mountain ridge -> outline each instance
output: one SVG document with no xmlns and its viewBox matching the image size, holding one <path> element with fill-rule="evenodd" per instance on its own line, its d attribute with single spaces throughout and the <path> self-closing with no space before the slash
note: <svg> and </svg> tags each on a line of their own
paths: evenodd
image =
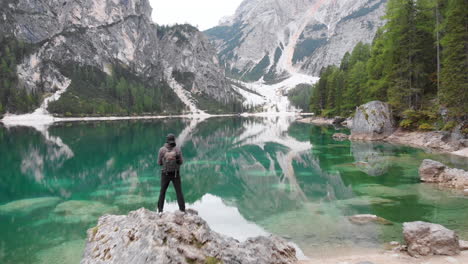
<svg viewBox="0 0 468 264">
<path fill-rule="evenodd" d="M 240 99 L 234 90 L 227 84 L 224 74 L 220 69 L 213 49 L 205 36 L 194 28 L 181 25 L 174 26 L 161 33 L 161 28 L 151 21 L 152 9 L 148 0 L 103 1 L 91 0 L 84 0 L 61 2 L 46 0 L 33 1 L 29 0 L 10 0 L 1 5 L 0 17 L 4 22 L 0 29 L 1 39 L 13 38 L 26 43 L 31 43 L 35 46 L 31 54 L 27 54 L 10 68 L 17 73 L 17 81 L 7 89 L 39 93 L 42 97 L 46 94 L 65 89 L 72 76 L 64 74 L 58 64 L 72 64 L 85 68 L 92 67 L 98 76 L 101 71 L 112 77 L 114 68 L 121 67 L 139 81 L 127 86 L 129 97 L 123 99 L 103 91 L 102 101 L 114 105 L 120 109 L 118 113 L 110 112 L 116 114 L 140 112 L 165 113 L 172 101 L 182 101 L 183 108 L 170 110 L 176 112 L 202 112 L 198 97 L 205 97 L 215 102 L 212 109 L 204 109 L 212 112 L 221 111 L 218 107 L 237 104 Z M 162 91 L 165 95 L 154 95 L 153 101 L 144 106 L 144 98 L 139 99 L 133 95 L 139 85 L 145 87 L 145 94 L 154 87 Z M 178 89 L 179 82 L 172 75 L 177 72 L 189 72 L 193 74 L 191 89 L 183 90 Z M 1 102 L 8 107 L 8 99 Z M 81 98 L 85 101 L 91 98 Z"/>
<path fill-rule="evenodd" d="M 241 3 L 234 16 L 218 26 L 205 31 L 217 48 L 221 63 L 225 68 L 227 75 L 247 81 L 254 81 L 263 80 L 267 82 L 276 82 L 292 72 L 298 72 L 317 76 L 322 67 L 332 64 L 337 64 L 346 52 L 350 52 L 358 42 L 371 42 L 378 28 L 385 23 L 379 18 L 384 15 L 386 0 L 331 1 L 315 0 L 297 0 L 293 1 L 279 0 L 262 1 L 258 0 L 246 0 Z"/>
</svg>

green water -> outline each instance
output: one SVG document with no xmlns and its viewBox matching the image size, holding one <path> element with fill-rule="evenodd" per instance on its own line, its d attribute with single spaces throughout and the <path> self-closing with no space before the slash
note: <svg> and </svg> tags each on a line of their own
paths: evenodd
<svg viewBox="0 0 468 264">
<path fill-rule="evenodd" d="M 467 169 L 468 160 L 446 155 L 433 155 L 414 148 L 378 143 L 339 142 L 332 140 L 333 128 L 319 127 L 298 123 L 289 118 L 234 118 L 214 118 L 199 122 L 183 119 L 82 123 L 62 123 L 50 127 L 47 132 L 40 132 L 32 128 L 0 128 L 0 263 L 79 263 L 85 241 L 87 229 L 96 225 L 99 216 L 106 213 L 125 214 L 132 210 L 144 207 L 154 210 L 159 189 L 159 169 L 155 162 L 155 156 L 167 133 L 171 132 L 180 135 L 182 148 L 186 162 L 182 169 L 183 187 L 188 207 L 196 208 L 216 231 L 242 239 L 260 234 L 273 233 L 296 243 L 307 256 L 313 256 L 325 248 L 354 247 L 380 247 L 384 241 L 401 240 L 401 222 L 419 220 L 439 223 L 457 231 L 462 238 L 468 239 L 468 199 L 459 193 L 439 190 L 433 186 L 419 183 L 417 169 L 423 159 L 430 158 Z M 393 222 L 391 226 L 373 225 L 356 226 L 347 221 L 347 216 L 362 213 L 376 214 Z M 176 210 L 175 193 L 171 186 L 167 198 L 167 210 Z"/>
</svg>

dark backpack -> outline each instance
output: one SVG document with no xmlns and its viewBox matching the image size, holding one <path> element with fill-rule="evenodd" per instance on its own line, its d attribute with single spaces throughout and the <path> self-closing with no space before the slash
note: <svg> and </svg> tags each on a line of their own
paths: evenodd
<svg viewBox="0 0 468 264">
<path fill-rule="evenodd" d="M 165 153 L 163 157 L 163 168 L 165 172 L 173 172 L 177 171 L 178 167 L 177 160 L 177 153 L 175 149 L 176 148 L 174 148 L 170 150 L 168 149 Z"/>
</svg>

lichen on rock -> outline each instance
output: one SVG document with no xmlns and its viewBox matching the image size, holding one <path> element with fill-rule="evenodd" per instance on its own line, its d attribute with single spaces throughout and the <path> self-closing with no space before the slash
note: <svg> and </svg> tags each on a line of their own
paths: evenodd
<svg viewBox="0 0 468 264">
<path fill-rule="evenodd" d="M 381 140 L 389 136 L 394 132 L 395 128 L 395 124 L 393 118 L 392 113 L 388 104 L 378 101 L 372 101 L 358 107 L 352 122 L 351 133 L 350 140 Z"/>
</svg>

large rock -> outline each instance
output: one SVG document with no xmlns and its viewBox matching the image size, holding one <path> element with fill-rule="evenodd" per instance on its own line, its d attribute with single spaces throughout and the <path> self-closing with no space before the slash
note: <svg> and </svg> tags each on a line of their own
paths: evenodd
<svg viewBox="0 0 468 264">
<path fill-rule="evenodd" d="M 107 215 L 100 218 L 97 226 L 88 230 L 88 239 L 83 258 L 80 264 L 115 263 L 230 263 L 282 263 L 286 264 L 297 262 L 295 249 L 282 239 L 275 237 L 255 237 L 241 243 L 235 239 L 223 236 L 211 230 L 205 221 L 194 211 L 190 210 L 185 214 L 180 212 L 172 213 L 165 213 L 160 216 L 156 213 L 142 208 L 136 211 L 131 212 L 126 216 Z"/>
<path fill-rule="evenodd" d="M 424 159 L 419 169 L 419 173 L 421 181 L 426 182 L 433 183 L 437 183 L 446 187 L 464 190 L 468 188 L 468 172 L 463 170 L 459 169 L 450 168 L 443 164 L 439 162 L 428 159 Z"/>
<path fill-rule="evenodd" d="M 395 126 L 393 118 L 392 113 L 388 104 L 378 101 L 373 101 L 366 104 L 359 106 L 357 109 L 352 123 L 350 139 L 355 140 L 381 140 L 387 137 L 393 133 L 395 129 Z"/>
<path fill-rule="evenodd" d="M 437 255 L 456 255 L 460 253 L 460 247 L 458 237 L 454 231 L 448 229 L 441 225 L 418 221 L 416 222 L 403 223 L 403 230 L 404 238 L 407 244 L 407 249 L 409 254 L 416 257 L 420 256 Z"/>
</svg>

